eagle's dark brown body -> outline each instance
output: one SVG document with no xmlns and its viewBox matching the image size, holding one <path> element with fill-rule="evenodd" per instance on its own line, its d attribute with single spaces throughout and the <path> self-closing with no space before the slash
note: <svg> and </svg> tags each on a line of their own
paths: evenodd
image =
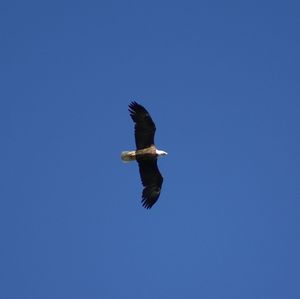
<svg viewBox="0 0 300 299">
<path fill-rule="evenodd" d="M 135 102 L 132 102 L 129 106 L 129 110 L 131 117 L 135 123 L 135 132 L 136 150 L 122 152 L 121 159 L 126 162 L 135 160 L 138 162 L 141 180 L 144 187 L 142 195 L 142 202 L 144 207 L 148 209 L 152 207 L 159 197 L 163 180 L 157 165 L 157 157 L 164 155 L 168 153 L 157 149 L 154 143 L 154 136 L 156 128 L 154 122 L 146 109 L 142 106 Z"/>
</svg>

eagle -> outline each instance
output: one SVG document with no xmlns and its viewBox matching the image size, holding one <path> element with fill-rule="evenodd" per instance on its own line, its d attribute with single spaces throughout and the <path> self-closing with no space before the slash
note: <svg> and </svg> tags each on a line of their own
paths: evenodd
<svg viewBox="0 0 300 299">
<path fill-rule="evenodd" d="M 134 132 L 135 136 L 136 150 L 128 151 L 123 151 L 121 154 L 121 158 L 124 162 L 137 161 L 141 180 L 143 186 L 142 199 L 142 206 L 149 210 L 156 202 L 159 198 L 163 182 L 163 178 L 159 170 L 157 163 L 157 158 L 168 154 L 167 152 L 157 149 L 154 142 L 154 137 L 156 129 L 156 126 L 149 113 L 143 106 L 134 101 L 129 104 L 129 112 L 132 119 L 135 124 Z"/>
</svg>

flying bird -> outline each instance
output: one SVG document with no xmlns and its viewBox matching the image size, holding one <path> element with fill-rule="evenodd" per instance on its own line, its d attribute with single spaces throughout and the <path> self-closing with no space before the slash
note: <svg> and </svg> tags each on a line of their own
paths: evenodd
<svg viewBox="0 0 300 299">
<path fill-rule="evenodd" d="M 129 104 L 130 115 L 135 125 L 135 131 L 134 129 L 135 136 L 136 150 L 130 151 L 123 151 L 121 154 L 121 159 L 126 162 L 137 160 L 141 181 L 144 188 L 142 194 L 142 205 L 149 210 L 156 202 L 159 198 L 163 181 L 163 178 L 157 166 L 157 158 L 164 155 L 167 155 L 167 152 L 157 149 L 154 142 L 154 138 L 156 127 L 148 111 L 141 105 L 134 101 Z"/>
</svg>

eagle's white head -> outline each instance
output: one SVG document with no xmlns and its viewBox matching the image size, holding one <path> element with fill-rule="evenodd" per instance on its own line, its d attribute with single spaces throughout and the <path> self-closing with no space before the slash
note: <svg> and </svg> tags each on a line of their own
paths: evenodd
<svg viewBox="0 0 300 299">
<path fill-rule="evenodd" d="M 159 156 L 163 156 L 169 154 L 167 152 L 160 150 L 156 149 L 156 154 Z"/>
</svg>

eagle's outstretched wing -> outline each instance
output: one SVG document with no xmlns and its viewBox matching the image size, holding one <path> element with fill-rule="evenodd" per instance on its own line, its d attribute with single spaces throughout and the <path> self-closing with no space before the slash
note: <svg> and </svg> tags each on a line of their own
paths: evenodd
<svg viewBox="0 0 300 299">
<path fill-rule="evenodd" d="M 139 170 L 142 183 L 144 187 L 142 195 L 142 203 L 145 208 L 150 209 L 155 203 L 159 198 L 163 181 L 163 178 L 158 168 L 157 163 L 157 158 L 153 159 L 138 159 L 137 161 L 139 166 Z"/>
<path fill-rule="evenodd" d="M 146 109 L 141 105 L 135 102 L 131 102 L 129 106 L 129 109 L 130 115 L 132 119 L 135 123 L 135 138 L 136 146 L 137 150 L 147 148 L 154 144 L 154 136 L 156 129 L 155 125 L 150 115 Z"/>
</svg>

